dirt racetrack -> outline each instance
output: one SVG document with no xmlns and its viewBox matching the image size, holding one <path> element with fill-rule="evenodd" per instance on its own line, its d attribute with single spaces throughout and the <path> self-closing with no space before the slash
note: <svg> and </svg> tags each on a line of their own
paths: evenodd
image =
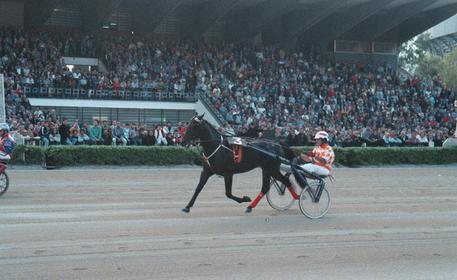
<svg viewBox="0 0 457 280">
<path fill-rule="evenodd" d="M 304 217 L 295 205 L 288 212 L 279 212 L 270 208 L 264 198 L 252 214 L 244 214 L 245 207 L 225 197 L 223 179 L 215 176 L 211 178 L 188 215 L 179 211 L 189 200 L 197 183 L 200 169 L 191 167 L 107 169 L 88 168 L 57 170 L 9 170 L 11 188 L 0 200 L 0 279 L 457 279 L 457 167 L 446 167 L 337 169 L 334 173 L 338 183 L 329 183 L 328 188 L 332 197 L 332 206 L 328 214 L 320 220 L 311 220 Z M 234 194 L 254 197 L 260 189 L 260 170 L 234 177 Z"/>
</svg>

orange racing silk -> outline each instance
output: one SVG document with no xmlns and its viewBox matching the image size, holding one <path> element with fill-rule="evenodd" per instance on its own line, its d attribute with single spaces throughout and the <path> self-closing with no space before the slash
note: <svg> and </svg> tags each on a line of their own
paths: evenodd
<svg viewBox="0 0 457 280">
<path fill-rule="evenodd" d="M 335 158 L 335 155 L 331 146 L 325 143 L 320 146 L 318 146 L 313 149 L 313 153 L 317 156 L 322 158 L 326 160 L 327 163 L 325 164 L 315 161 L 314 164 L 321 166 L 329 170 L 329 171 L 333 170 L 331 166 Z"/>
</svg>

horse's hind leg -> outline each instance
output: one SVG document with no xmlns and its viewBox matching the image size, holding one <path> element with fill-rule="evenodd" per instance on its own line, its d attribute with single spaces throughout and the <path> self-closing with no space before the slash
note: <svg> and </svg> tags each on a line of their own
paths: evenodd
<svg viewBox="0 0 457 280">
<path fill-rule="evenodd" d="M 270 171 L 263 168 L 262 169 L 262 187 L 261 191 L 257 196 L 246 209 L 245 212 L 248 213 L 252 212 L 252 209 L 256 207 L 259 202 L 268 191 L 269 191 L 270 185 L 271 172 Z"/>
<path fill-rule="evenodd" d="M 273 170 L 272 172 L 272 176 L 277 180 L 284 184 L 287 188 L 291 194 L 294 199 L 297 200 L 299 199 L 299 196 L 295 191 L 288 177 L 284 176 L 280 171 L 279 166 L 278 168 Z"/>
<path fill-rule="evenodd" d="M 224 175 L 225 186 L 226 196 L 231 199 L 234 200 L 239 203 L 245 202 L 249 202 L 252 200 L 247 196 L 243 196 L 243 198 L 237 197 L 232 194 L 232 190 L 233 174 L 228 174 L 230 175 Z"/>
<path fill-rule="evenodd" d="M 189 202 L 186 207 L 182 209 L 182 211 L 188 213 L 193 205 L 197 197 L 203 188 L 207 181 L 214 173 L 208 169 L 204 167 L 202 172 L 201 173 L 199 182 L 194 193 L 194 194 Z"/>
</svg>

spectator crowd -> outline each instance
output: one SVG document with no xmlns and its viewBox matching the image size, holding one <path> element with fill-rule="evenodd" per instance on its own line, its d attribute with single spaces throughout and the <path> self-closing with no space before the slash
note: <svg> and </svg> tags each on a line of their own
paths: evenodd
<svg viewBox="0 0 457 280">
<path fill-rule="evenodd" d="M 439 145 L 454 132 L 457 114 L 453 107 L 456 94 L 437 77 L 429 82 L 418 77 L 400 78 L 392 66 L 333 62 L 316 49 L 300 49 L 288 52 L 276 47 L 200 41 L 159 42 L 151 38 L 122 35 L 91 35 L 74 32 L 27 31 L 15 28 L 0 28 L 0 72 L 5 76 L 6 110 L 9 123 L 20 134 L 39 141 L 42 145 L 63 144 L 167 145 L 179 143 L 185 130 L 184 124 L 162 124 L 150 128 L 142 124 L 123 124 L 122 120 L 89 124 L 76 121 L 69 123 L 52 110 L 32 109 L 23 88 L 34 87 L 105 89 L 141 89 L 195 93 L 205 95 L 218 113 L 224 118 L 226 130 L 242 136 L 275 138 L 290 145 L 310 145 L 310 137 L 317 130 L 328 130 L 333 145 L 344 146 L 375 145 L 379 146 L 422 145 Z M 62 57 L 67 55 L 90 56 L 98 55 L 105 63 L 107 72 L 97 70 L 83 71 L 66 67 Z"/>
</svg>

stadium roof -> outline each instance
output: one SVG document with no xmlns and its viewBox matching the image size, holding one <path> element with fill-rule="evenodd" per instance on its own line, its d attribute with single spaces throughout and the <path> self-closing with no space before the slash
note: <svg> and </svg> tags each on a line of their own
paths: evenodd
<svg viewBox="0 0 457 280">
<path fill-rule="evenodd" d="M 433 27 L 429 31 L 431 40 L 430 51 L 435 54 L 442 56 L 454 50 L 457 46 L 457 15 L 456 15 Z"/>
<path fill-rule="evenodd" d="M 103 28 L 133 31 L 143 33 L 163 33 L 186 37 L 197 38 L 203 36 L 213 36 L 233 40 L 248 40 L 261 33 L 264 41 L 271 42 L 299 39 L 316 41 L 324 43 L 339 39 L 392 42 L 400 43 L 409 39 L 457 13 L 457 0 L 15 0 L 25 3 L 25 20 L 28 27 L 42 24 L 79 27 L 87 32 Z"/>
</svg>

